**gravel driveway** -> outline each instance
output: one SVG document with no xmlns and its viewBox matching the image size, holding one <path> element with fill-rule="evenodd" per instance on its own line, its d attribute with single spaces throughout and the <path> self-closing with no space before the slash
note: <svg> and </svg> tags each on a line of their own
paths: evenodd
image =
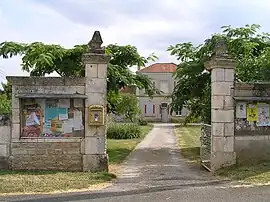
<svg viewBox="0 0 270 202">
<path fill-rule="evenodd" d="M 105 191 L 119 191 L 150 188 L 164 188 L 172 186 L 204 186 L 218 183 L 222 183 L 222 182 L 213 178 L 206 172 L 190 169 L 190 168 L 181 157 L 174 130 L 174 124 L 154 124 L 154 128 L 141 143 L 137 145 L 136 149 L 134 150 L 123 164 L 121 174 L 116 181 L 114 186 Z"/>
</svg>

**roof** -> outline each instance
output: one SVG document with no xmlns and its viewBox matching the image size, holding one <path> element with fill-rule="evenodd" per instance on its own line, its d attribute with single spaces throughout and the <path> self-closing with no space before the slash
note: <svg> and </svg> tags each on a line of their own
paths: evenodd
<svg viewBox="0 0 270 202">
<path fill-rule="evenodd" d="M 123 87 L 119 90 L 123 93 L 128 93 L 135 94 L 136 92 L 136 88 L 135 88 L 132 86 L 126 86 L 128 87 Z"/>
<path fill-rule="evenodd" d="M 139 71 L 139 72 L 152 73 L 172 73 L 176 71 L 177 65 L 173 63 L 156 63 L 154 64 L 153 64 L 147 67 L 140 70 Z"/>
</svg>

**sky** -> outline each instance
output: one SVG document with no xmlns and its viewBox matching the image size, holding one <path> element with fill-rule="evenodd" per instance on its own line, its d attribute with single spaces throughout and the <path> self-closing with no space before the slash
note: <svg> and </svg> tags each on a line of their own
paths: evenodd
<svg viewBox="0 0 270 202">
<path fill-rule="evenodd" d="M 103 39 L 105 45 L 110 44 L 129 45 L 135 45 L 143 56 L 147 56 L 153 52 L 160 58 L 157 62 L 173 62 L 177 63 L 176 59 L 166 51 L 169 46 L 184 42 L 192 42 L 196 44 L 200 44 L 213 33 L 219 32 L 222 25 L 243 26 L 246 24 L 260 24 L 262 27 L 262 31 L 270 32 L 270 24 L 267 19 L 270 19 L 270 1 L 266 0 L 167 0 L 57 0 L 1 0 L 0 9 L 0 43 L 4 41 L 12 41 L 28 43 L 38 41 L 50 44 L 59 44 L 67 48 L 70 48 L 77 44 L 85 44 L 90 40 L 95 30 L 99 30 Z M 0 82 L 5 81 L 5 76 L 27 76 L 29 73 L 21 71 L 20 65 L 21 61 L 20 57 L 16 57 L 11 59 L 4 59 L 0 58 Z"/>
</svg>

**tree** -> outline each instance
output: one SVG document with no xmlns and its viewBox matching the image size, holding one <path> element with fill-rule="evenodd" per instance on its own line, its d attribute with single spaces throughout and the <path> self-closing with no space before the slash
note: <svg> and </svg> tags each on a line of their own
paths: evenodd
<svg viewBox="0 0 270 202">
<path fill-rule="evenodd" d="M 7 59 L 17 55 L 22 56 L 22 70 L 29 72 L 31 76 L 44 76 L 51 73 L 56 72 L 61 76 L 72 77 L 79 77 L 84 76 L 84 66 L 81 60 L 82 55 L 88 51 L 88 45 L 77 45 L 70 49 L 66 49 L 59 45 L 49 45 L 39 42 L 35 42 L 30 44 L 11 42 L 4 42 L 0 44 L 0 56 Z M 108 111 L 115 111 L 116 102 L 119 91 L 122 87 L 134 85 L 140 89 L 146 89 L 149 96 L 159 92 L 153 85 L 150 79 L 146 76 L 139 73 L 135 75 L 130 69 L 131 66 L 144 66 L 150 60 L 154 60 L 158 58 L 153 54 L 146 58 L 140 55 L 136 47 L 129 45 L 123 46 L 112 44 L 106 47 L 105 52 L 111 55 L 111 59 L 108 68 L 107 88 L 108 96 Z"/>
<path fill-rule="evenodd" d="M 8 83 L 1 83 L 2 87 L 3 87 L 3 91 L 0 91 L 0 95 L 1 93 L 3 95 L 4 93 L 7 97 L 7 99 L 11 100 L 12 94 L 12 87 L 10 83 L 11 82 L 6 82 Z"/>
<path fill-rule="evenodd" d="M 116 111 L 117 115 L 124 116 L 122 117 L 131 122 L 134 122 L 140 113 L 140 110 L 138 100 L 136 96 L 136 95 L 128 93 L 121 93 L 120 97 L 119 95 L 119 100 L 116 107 Z"/>
<path fill-rule="evenodd" d="M 8 99 L 7 95 L 3 94 L 0 94 L 0 115 L 10 115 L 11 111 L 11 101 L 12 100 Z"/>
<path fill-rule="evenodd" d="M 210 38 L 206 39 L 203 44 L 196 46 L 190 42 L 178 44 L 169 47 L 168 50 L 172 55 L 176 56 L 180 63 L 179 64 L 175 75 L 177 82 L 172 95 L 172 109 L 176 111 L 181 109 L 185 104 L 191 111 L 187 121 L 191 118 L 201 118 L 204 123 L 211 123 L 211 99 L 210 73 L 205 70 L 204 63 L 205 61 L 209 60 L 214 51 L 214 47 L 218 39 L 222 38 L 227 42 L 228 48 L 228 53 L 232 55 L 236 60 L 237 64 L 236 71 L 236 80 L 244 82 L 270 81 L 270 33 L 259 33 L 260 26 L 255 24 L 238 28 L 234 28 L 230 26 L 223 26 L 220 33 L 213 34 Z"/>
</svg>

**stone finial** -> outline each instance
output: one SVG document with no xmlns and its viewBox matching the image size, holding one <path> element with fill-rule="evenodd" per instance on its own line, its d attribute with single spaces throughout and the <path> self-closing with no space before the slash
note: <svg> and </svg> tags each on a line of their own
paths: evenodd
<svg viewBox="0 0 270 202">
<path fill-rule="evenodd" d="M 104 48 L 101 47 L 102 43 L 103 43 L 100 32 L 99 31 L 95 31 L 92 38 L 88 44 L 89 50 L 90 53 L 105 54 L 105 52 Z"/>
<path fill-rule="evenodd" d="M 226 56 L 228 54 L 228 50 L 227 43 L 225 39 L 221 38 L 222 39 L 218 39 L 216 42 L 214 49 L 214 55 L 217 56 Z"/>
</svg>

